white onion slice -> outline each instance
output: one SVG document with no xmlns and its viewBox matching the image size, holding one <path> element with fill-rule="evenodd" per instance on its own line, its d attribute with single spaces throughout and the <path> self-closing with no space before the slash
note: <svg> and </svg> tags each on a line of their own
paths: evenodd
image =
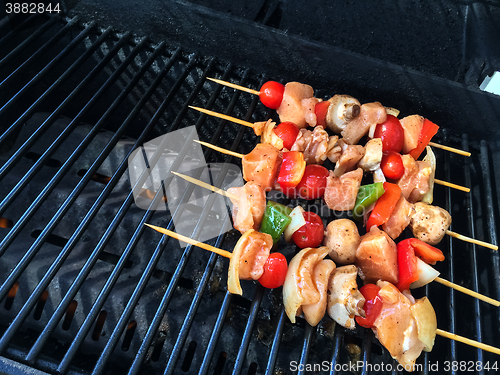
<svg viewBox="0 0 500 375">
<path fill-rule="evenodd" d="M 423 158 L 423 161 L 429 163 L 431 167 L 432 172 L 429 178 L 429 188 L 428 192 L 424 195 L 421 201 L 425 203 L 432 204 L 433 200 L 433 192 L 434 182 L 436 167 L 436 160 L 435 155 L 432 150 L 430 146 L 426 146 L 427 155 Z"/>
<path fill-rule="evenodd" d="M 293 242 L 291 238 L 293 234 L 294 233 L 301 227 L 306 224 L 303 214 L 306 211 L 300 206 L 296 206 L 292 211 L 289 216 L 291 217 L 291 221 L 290 223 L 285 230 L 284 235 L 285 239 L 288 243 Z"/>
<path fill-rule="evenodd" d="M 410 284 L 410 289 L 413 289 L 421 287 L 431 282 L 438 277 L 440 273 L 432 267 L 417 257 L 417 265 L 419 276 L 418 280 Z"/>
</svg>

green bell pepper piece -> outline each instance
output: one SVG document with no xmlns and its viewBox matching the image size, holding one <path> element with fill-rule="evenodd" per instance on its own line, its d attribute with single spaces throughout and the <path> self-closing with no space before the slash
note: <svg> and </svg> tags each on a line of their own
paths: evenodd
<svg viewBox="0 0 500 375">
<path fill-rule="evenodd" d="M 383 195 L 385 191 L 383 187 L 383 183 L 379 182 L 371 184 L 360 186 L 353 211 L 352 210 L 353 219 L 360 221 L 362 218 L 365 211 L 368 207 L 374 203 Z"/>
<path fill-rule="evenodd" d="M 282 233 L 291 221 L 290 212 L 291 214 L 292 209 L 288 207 L 273 201 L 268 201 L 266 207 L 262 222 L 260 228 L 260 232 L 268 234 L 272 236 L 274 245 L 278 242 Z"/>
</svg>

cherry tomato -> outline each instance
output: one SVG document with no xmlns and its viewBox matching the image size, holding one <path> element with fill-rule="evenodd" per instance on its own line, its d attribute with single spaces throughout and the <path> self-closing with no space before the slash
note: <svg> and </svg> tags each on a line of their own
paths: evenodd
<svg viewBox="0 0 500 375">
<path fill-rule="evenodd" d="M 331 103 L 328 101 L 324 101 L 317 103 L 315 106 L 315 112 L 317 125 L 319 125 L 325 127 L 326 125 L 326 117 L 328 110 L 329 107 Z"/>
<path fill-rule="evenodd" d="M 271 253 L 264 265 L 264 271 L 262 275 L 258 280 L 260 284 L 267 288 L 271 289 L 276 288 L 282 286 L 285 280 L 286 275 L 288 268 L 287 260 L 283 254 L 279 253 Z"/>
<path fill-rule="evenodd" d="M 323 242 L 324 234 L 324 226 L 322 221 L 320 217 L 315 213 L 307 211 L 303 213 L 306 223 L 296 231 L 292 234 L 292 239 L 297 246 L 302 249 L 308 247 L 318 247 Z"/>
<path fill-rule="evenodd" d="M 328 175 L 329 177 L 329 171 L 324 167 L 316 164 L 312 164 L 306 166 L 304 174 L 301 181 L 299 183 L 295 188 L 296 194 L 299 197 L 307 200 L 316 199 L 322 197 L 326 188 L 327 180 Z"/>
<path fill-rule="evenodd" d="M 292 122 L 286 121 L 288 122 L 283 122 L 273 129 L 274 133 L 283 140 L 283 147 L 290 150 L 295 142 L 296 139 L 299 132 L 297 125 Z"/>
<path fill-rule="evenodd" d="M 381 311 L 383 303 L 381 298 L 378 293 L 380 289 L 377 285 L 373 284 L 367 284 L 362 287 L 359 290 L 366 300 L 364 305 L 364 309 L 366 317 L 364 318 L 357 316 L 355 318 L 357 323 L 362 326 L 366 328 L 372 328 L 374 323 Z"/>
<path fill-rule="evenodd" d="M 404 131 L 399 121 L 396 117 L 388 114 L 385 122 L 377 125 L 374 134 L 374 138 L 381 138 L 382 142 L 383 152 L 385 153 L 391 151 L 397 152 L 401 152 L 403 146 L 404 138 Z"/>
<path fill-rule="evenodd" d="M 271 109 L 277 109 L 280 105 L 282 101 L 285 87 L 281 84 L 277 82 L 273 81 L 269 81 L 264 83 L 260 90 L 259 98 L 263 104 L 267 107 Z"/>
<path fill-rule="evenodd" d="M 403 175 L 405 170 L 401 156 L 399 153 L 393 152 L 391 151 L 383 156 L 381 162 L 381 169 L 383 173 L 386 178 L 395 180 L 400 179 Z"/>
</svg>

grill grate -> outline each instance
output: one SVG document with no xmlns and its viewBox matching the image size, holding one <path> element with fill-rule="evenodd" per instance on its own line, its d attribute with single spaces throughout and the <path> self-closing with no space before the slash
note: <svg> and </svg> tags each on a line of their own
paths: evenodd
<svg viewBox="0 0 500 375">
<path fill-rule="evenodd" d="M 243 284 L 244 298 L 225 292 L 227 263 L 215 256 L 189 246 L 182 250 L 175 241 L 144 230 L 143 222 L 173 228 L 173 219 L 179 212 L 143 210 L 135 207 L 127 171 L 127 157 L 138 146 L 158 136 L 195 123 L 200 139 L 243 153 L 251 151 L 256 139 L 249 129 L 188 111 L 190 103 L 252 121 L 271 115 L 260 107 L 258 100 L 204 80 L 211 75 L 256 88 L 266 79 L 248 70 L 169 46 L 99 28 L 93 23 L 80 25 L 77 18 L 67 19 L 51 18 L 31 18 L 1 39 L 0 72 L 1 159 L 0 244 L 0 345 L 1 365 L 18 374 L 29 367 L 50 373 L 87 374 L 144 373 L 256 374 L 295 373 L 290 364 L 331 364 L 333 374 L 349 372 L 334 368 L 358 360 L 373 364 L 396 364 L 368 330 L 359 329 L 350 332 L 325 319 L 315 329 L 300 319 L 292 326 L 284 314 L 280 291 L 270 291 L 250 282 Z M 436 202 L 452 212 L 454 231 L 496 243 L 496 220 L 498 213 L 496 179 L 497 154 L 486 141 L 456 136 L 445 127 L 441 141 L 474 152 L 469 161 L 460 156 L 438 153 L 441 172 L 447 180 L 472 187 L 471 195 L 436 188 Z M 434 302 L 440 328 L 498 346 L 499 310 L 436 284 L 415 292 L 416 297 L 425 294 Z M 449 239 L 444 242 L 448 261 L 436 266 L 445 278 L 500 300 L 499 254 Z M 498 361 L 498 357 L 437 337 L 434 352 L 423 354 L 418 363 L 438 363 L 442 370 L 445 360 Z M 211 241 L 215 246 L 231 249 L 239 237 L 233 230 Z M 196 238 L 208 217 L 213 200 L 209 199 L 191 237 Z M 231 158 L 206 150 L 204 156 L 208 162 L 232 162 Z M 194 190 L 192 185 L 181 198 L 186 202 Z M 184 161 L 182 151 L 171 168 Z M 360 374 L 379 373 L 363 367 Z M 294 249 L 289 245 L 283 251 L 291 256 Z M 158 203 L 163 197 L 159 191 L 153 199 Z M 328 95 L 327 84 L 317 90 Z M 421 373 L 432 372 L 427 366 Z"/>
</svg>

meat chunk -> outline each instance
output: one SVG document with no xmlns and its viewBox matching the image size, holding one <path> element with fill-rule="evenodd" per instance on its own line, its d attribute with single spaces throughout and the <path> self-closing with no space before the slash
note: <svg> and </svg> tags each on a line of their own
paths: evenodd
<svg viewBox="0 0 500 375">
<path fill-rule="evenodd" d="M 327 310 L 330 317 L 336 322 L 342 326 L 349 329 L 355 329 L 355 316 L 366 316 L 363 308 L 365 301 L 363 295 L 359 292 L 356 280 L 357 274 L 357 268 L 353 265 L 348 265 L 342 267 L 336 268 L 331 277 L 328 286 L 328 301 Z"/>
<path fill-rule="evenodd" d="M 282 156 L 279 150 L 269 144 L 259 143 L 251 152 L 243 157 L 242 162 L 243 176 L 244 180 L 248 182 L 252 181 L 258 184 L 266 191 L 272 189 L 278 174 L 282 159 Z"/>
<path fill-rule="evenodd" d="M 415 148 L 418 144 L 418 140 L 423 126 L 424 118 L 418 115 L 412 115 L 404 118 L 400 120 L 401 125 L 404 131 L 404 140 L 403 144 L 402 153 L 406 154 Z"/>
<path fill-rule="evenodd" d="M 356 251 L 360 241 L 360 236 L 356 224 L 352 221 L 348 219 L 338 219 L 330 222 L 326 228 L 326 234 L 324 240 L 324 245 L 328 247 L 329 251 L 329 255 L 337 264 L 353 264 L 356 258 Z"/>
<path fill-rule="evenodd" d="M 264 264 L 269 256 L 270 250 L 273 245 L 272 237 L 268 234 L 262 233 L 251 229 L 243 234 L 238 241 L 232 253 L 228 270 L 228 292 L 241 295 L 242 291 L 239 280 L 257 280 L 262 276 Z"/>
<path fill-rule="evenodd" d="M 447 211 L 440 207 L 434 206 L 420 202 L 419 202 L 414 205 L 415 213 L 410 222 L 410 226 L 415 237 L 431 245 L 435 245 L 440 242 L 451 224 L 451 216 Z"/>
<path fill-rule="evenodd" d="M 238 196 L 238 199 L 230 198 L 233 204 L 232 213 L 233 224 L 234 228 L 241 232 L 242 234 L 250 229 L 258 230 L 263 217 L 266 206 L 266 196 L 264 190 L 258 183 L 252 182 L 248 182 L 242 187 L 233 187 L 228 189 L 228 193 Z"/>
<path fill-rule="evenodd" d="M 388 281 L 396 285 L 398 281 L 397 248 L 396 245 L 392 239 L 384 232 L 373 225 L 369 232 L 362 236 L 360 244 L 356 252 L 356 265 L 359 269 L 360 276 L 366 283 L 375 282 L 379 280 Z"/>
<path fill-rule="evenodd" d="M 353 171 L 348 172 L 339 177 L 334 175 L 333 171 L 330 171 L 330 175 L 327 178 L 327 184 L 324 195 L 325 202 L 330 209 L 340 211 L 352 210 L 355 204 L 356 198 L 361 182 L 363 176 L 363 172 L 361 168 L 359 168 Z"/>
<path fill-rule="evenodd" d="M 381 138 L 373 138 L 367 142 L 365 146 L 365 150 L 364 154 L 362 158 L 358 163 L 358 167 L 360 167 L 367 172 L 371 172 L 375 171 L 380 168 L 380 164 L 382 159 L 383 154 L 382 147 L 382 142 Z"/>
<path fill-rule="evenodd" d="M 328 253 L 328 247 L 321 247 L 319 248 L 306 248 L 302 250 L 293 257 L 289 264 L 288 269 L 283 287 L 283 299 L 286 313 L 292 323 L 296 321 L 295 317 L 299 314 L 303 305 L 309 305 L 318 303 L 322 297 L 313 279 L 314 270 L 315 266 L 323 260 Z"/>
<path fill-rule="evenodd" d="M 402 194 L 395 207 L 395 208 L 388 221 L 382 225 L 382 229 L 394 240 L 400 236 L 403 231 L 410 223 L 410 221 L 415 211 L 412 204 L 405 199 Z"/>
<path fill-rule="evenodd" d="M 296 124 L 300 128 L 305 128 L 308 123 L 311 127 L 316 125 L 315 105 L 322 100 L 314 98 L 314 91 L 311 86 L 297 82 L 288 82 L 285 86 L 282 102 L 276 111 L 277 111 L 281 122 L 290 121 Z"/>
<path fill-rule="evenodd" d="M 430 189 L 430 179 L 433 175 L 434 172 L 430 164 L 424 161 L 416 161 L 418 167 L 418 171 L 414 179 L 414 188 L 411 192 L 408 200 L 413 203 L 420 201 L 424 196 Z"/>
<path fill-rule="evenodd" d="M 377 284 L 380 288 L 379 295 L 382 300 L 382 309 L 378 317 L 375 321 L 373 331 L 380 342 L 399 363 L 404 366 L 406 371 L 412 371 L 416 360 L 420 355 L 425 346 L 418 338 L 418 330 L 417 325 L 411 313 L 411 301 L 392 284 L 385 282 L 378 282 Z"/>
<path fill-rule="evenodd" d="M 336 176 L 340 176 L 349 171 L 353 170 L 356 166 L 357 163 L 361 160 L 365 153 L 364 147 L 360 145 L 350 145 L 346 143 L 342 139 L 337 142 L 341 148 L 342 152 L 335 166 L 334 173 Z"/>
<path fill-rule="evenodd" d="M 403 196 L 408 199 L 415 186 L 417 173 L 418 175 L 419 168 L 416 162 L 411 155 L 401 155 L 402 160 L 404 168 L 404 173 L 402 177 L 398 180 L 397 185 L 401 188 Z"/>
<path fill-rule="evenodd" d="M 336 264 L 331 260 L 327 259 L 323 259 L 314 266 L 312 279 L 318 291 L 320 298 L 318 302 L 313 304 L 302 305 L 302 311 L 307 322 L 312 326 L 316 326 L 324 316 L 327 304 L 327 292 L 329 280 L 333 271 L 335 270 Z"/>
<path fill-rule="evenodd" d="M 360 114 L 347 125 L 341 133 L 342 136 L 346 143 L 353 145 L 358 143 L 361 138 L 368 132 L 371 127 L 384 122 L 387 117 L 386 109 L 378 102 L 368 103 L 361 105 Z"/>
<path fill-rule="evenodd" d="M 315 127 L 313 131 L 301 128 L 294 143 L 290 151 L 298 151 L 303 152 L 306 164 L 322 164 L 326 160 L 329 144 L 329 137 L 327 132 L 321 127 Z"/>
</svg>

